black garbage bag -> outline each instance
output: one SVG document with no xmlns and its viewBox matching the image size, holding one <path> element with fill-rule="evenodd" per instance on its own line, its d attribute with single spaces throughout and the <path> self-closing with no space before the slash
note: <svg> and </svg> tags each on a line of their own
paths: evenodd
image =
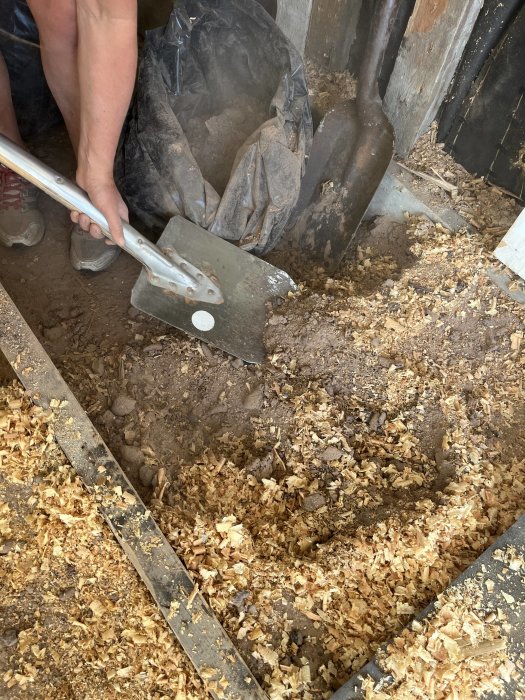
<svg viewBox="0 0 525 700">
<path fill-rule="evenodd" d="M 225 239 L 236 242 L 245 249 L 260 255 L 269 251 L 279 239 L 297 199 L 306 156 L 311 145 L 312 129 L 307 87 L 301 58 L 257 0 L 180 0 L 174 9 L 166 26 L 147 32 L 140 62 L 136 93 L 118 153 L 117 181 L 132 211 L 151 230 L 163 229 L 170 217 L 179 214 Z"/>
<path fill-rule="evenodd" d="M 4 57 L 10 78 L 12 98 L 19 127 L 23 137 L 28 137 L 43 132 L 61 120 L 59 111 L 49 90 L 43 73 L 38 42 L 38 30 L 25 0 L 0 0 L 0 52 Z"/>
</svg>

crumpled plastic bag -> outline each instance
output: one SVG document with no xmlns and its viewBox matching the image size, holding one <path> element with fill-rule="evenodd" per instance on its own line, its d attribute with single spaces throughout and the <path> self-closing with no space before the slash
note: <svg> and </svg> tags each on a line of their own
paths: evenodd
<svg viewBox="0 0 525 700">
<path fill-rule="evenodd" d="M 181 0 L 173 10 L 166 26 L 147 32 L 140 61 L 136 93 L 120 145 L 116 179 L 132 211 L 149 229 L 161 231 L 171 217 L 178 214 L 255 254 L 267 253 L 279 240 L 298 197 L 301 179 L 312 138 L 312 123 L 302 58 L 263 8 L 254 0 Z"/>
</svg>

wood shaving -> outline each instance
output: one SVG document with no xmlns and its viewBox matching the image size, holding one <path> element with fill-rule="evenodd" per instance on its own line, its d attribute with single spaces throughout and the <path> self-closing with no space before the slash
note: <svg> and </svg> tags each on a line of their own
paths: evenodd
<svg viewBox="0 0 525 700">
<path fill-rule="evenodd" d="M 0 387 L 0 678 L 0 696 L 6 700 L 30 698 L 55 699 L 78 697 L 95 700 L 117 698 L 168 700 L 175 697 L 179 700 L 207 697 L 203 687 L 135 572 L 99 515 L 94 500 L 84 489 L 54 442 L 52 412 L 31 405 L 18 384 Z"/>
<path fill-rule="evenodd" d="M 463 700 L 471 700 L 489 692 L 504 696 L 504 682 L 516 674 L 515 663 L 506 656 L 506 641 L 500 622 L 488 623 L 484 620 L 486 616 L 475 583 L 471 582 L 438 597 L 433 614 L 420 622 L 415 622 L 407 628 L 388 645 L 386 652 L 379 655 L 379 666 L 394 677 L 386 689 L 383 682 L 376 684 L 368 677 L 363 686 L 365 700 L 405 700 L 435 698 L 456 698 Z"/>
</svg>

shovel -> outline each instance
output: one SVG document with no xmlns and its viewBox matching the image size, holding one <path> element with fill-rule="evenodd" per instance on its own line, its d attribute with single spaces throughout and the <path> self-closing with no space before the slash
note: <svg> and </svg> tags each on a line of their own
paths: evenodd
<svg viewBox="0 0 525 700">
<path fill-rule="evenodd" d="M 296 288 L 291 278 L 283 271 L 261 260 L 179 216 L 175 216 L 169 221 L 156 246 L 127 223 L 123 222 L 125 250 L 142 264 L 144 268 L 132 290 L 131 303 L 138 309 L 247 362 L 258 363 L 264 360 L 266 353 L 263 342 L 263 334 L 266 321 L 266 303 L 274 297 L 285 296 Z M 83 191 L 0 134 L 0 161 L 68 208 L 85 214 L 101 228 L 105 236 L 111 239 L 107 222 L 102 213 L 94 207 Z"/>
<path fill-rule="evenodd" d="M 309 256 L 321 259 L 329 270 L 333 271 L 339 265 L 347 250 L 355 242 L 357 230 L 393 156 L 394 150 L 394 131 L 384 112 L 378 88 L 378 80 L 382 61 L 400 0 L 378 0 L 359 76 L 356 100 L 339 103 L 326 114 L 315 134 L 291 228 L 291 236 Z"/>
</svg>

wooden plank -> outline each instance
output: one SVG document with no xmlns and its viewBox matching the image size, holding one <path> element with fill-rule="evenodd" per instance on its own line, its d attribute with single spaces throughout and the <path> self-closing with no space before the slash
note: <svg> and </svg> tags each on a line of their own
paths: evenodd
<svg viewBox="0 0 525 700">
<path fill-rule="evenodd" d="M 0 348 L 35 404 L 54 411 L 54 433 L 58 443 L 86 487 L 94 494 L 101 514 L 152 595 L 168 624 L 204 682 L 212 698 L 235 700 L 268 700 L 201 594 L 197 590 L 194 582 L 129 481 L 47 354 L 0 283 Z"/>
<path fill-rule="evenodd" d="M 358 20 L 362 2 L 358 0 L 315 0 L 312 9 L 305 50 L 305 56 L 330 71 L 343 71 L 347 69 L 349 59 L 350 49 L 355 40 Z"/>
<path fill-rule="evenodd" d="M 347 69 L 350 50 L 356 36 L 356 31 L 362 0 L 279 0 L 276 19 L 278 25 L 303 56 L 311 59 L 318 65 L 330 71 L 343 71 Z"/>
<path fill-rule="evenodd" d="M 521 278 L 525 280 L 525 208 L 510 228 L 494 252 L 495 257 Z"/>
<path fill-rule="evenodd" d="M 304 55 L 312 8 L 314 0 L 279 0 L 277 10 L 276 22 L 286 36 L 303 56 Z"/>
<path fill-rule="evenodd" d="M 385 110 L 393 125 L 396 135 L 396 150 L 402 156 L 406 156 L 420 135 L 430 126 L 445 96 L 484 1 L 482 0 L 417 0 L 413 13 L 409 21 L 384 100 Z"/>
</svg>

